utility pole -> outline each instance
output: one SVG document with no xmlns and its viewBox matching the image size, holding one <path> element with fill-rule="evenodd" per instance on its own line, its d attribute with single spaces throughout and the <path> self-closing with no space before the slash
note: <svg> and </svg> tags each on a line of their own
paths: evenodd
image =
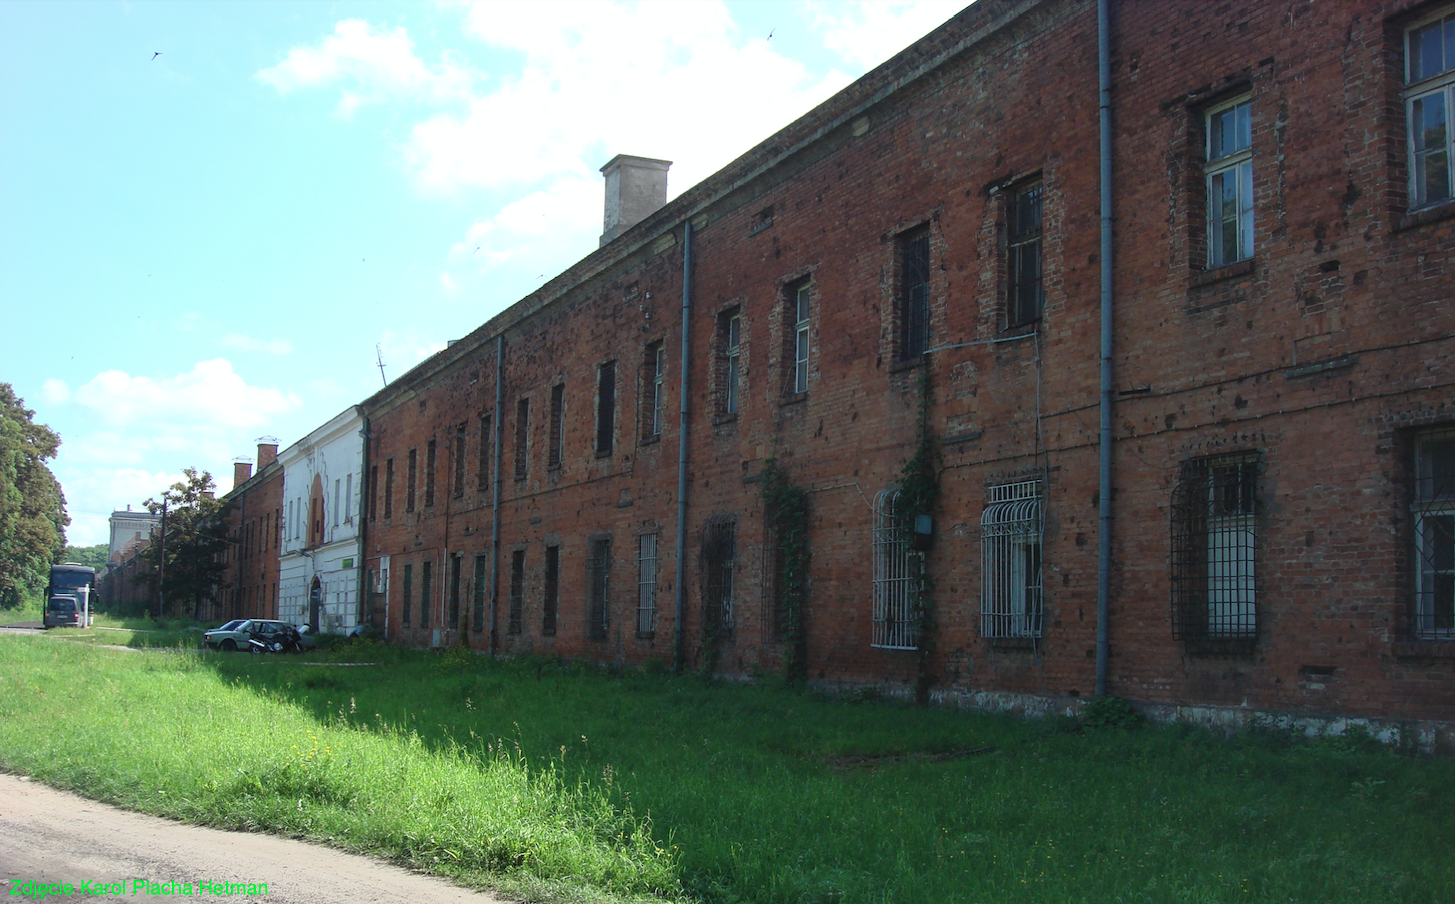
<svg viewBox="0 0 1455 904">
<path fill-rule="evenodd" d="M 382 360 L 382 353 L 380 344 L 376 343 L 376 355 L 377 365 L 380 371 L 383 383 L 387 388 L 387 379 L 385 376 L 385 364 Z"/>
<path fill-rule="evenodd" d="M 161 520 L 159 541 L 157 598 L 158 608 L 158 619 L 164 617 L 165 605 L 164 587 L 165 569 L 165 549 L 166 527 L 168 507 L 168 497 L 163 493 L 162 519 Z"/>
</svg>

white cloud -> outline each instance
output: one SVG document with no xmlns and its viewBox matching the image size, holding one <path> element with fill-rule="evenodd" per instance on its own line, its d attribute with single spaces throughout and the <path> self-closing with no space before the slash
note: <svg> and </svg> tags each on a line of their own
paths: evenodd
<svg viewBox="0 0 1455 904">
<path fill-rule="evenodd" d="M 447 55 L 436 68 L 429 67 L 415 55 L 414 44 L 404 28 L 377 29 L 362 20 L 350 19 L 338 22 L 333 33 L 315 47 L 294 47 L 279 65 L 257 72 L 256 77 L 284 93 L 298 89 L 347 82 L 339 102 L 338 113 L 347 117 L 361 105 L 394 97 L 426 98 L 440 100 L 467 94 L 480 75 L 462 64 L 458 58 Z"/>
<path fill-rule="evenodd" d="M 861 71 L 867 71 L 884 62 L 949 19 L 965 6 L 965 0 L 859 0 L 855 2 L 836 1 L 831 3 L 815 2 L 811 8 L 815 26 L 822 30 L 824 46 Z"/>
<path fill-rule="evenodd" d="M 55 378 L 44 380 L 41 389 L 41 397 L 43 401 L 53 404 L 63 404 L 70 400 L 71 391 L 66 381 Z"/>
<path fill-rule="evenodd" d="M 144 423 L 160 426 L 166 424 L 205 427 L 225 426 L 250 427 L 262 425 L 301 406 L 301 400 L 290 391 L 250 386 L 234 371 L 229 361 L 220 358 L 198 363 L 190 372 L 160 379 L 131 375 L 119 370 L 103 372 L 77 389 L 74 397 L 76 402 L 92 410 L 103 423 L 122 426 Z"/>
<path fill-rule="evenodd" d="M 289 354 L 294 350 L 290 341 L 281 339 L 265 340 L 256 339 L 243 334 L 230 334 L 220 340 L 223 345 L 249 351 L 259 351 L 276 355 L 284 355 Z"/>
<path fill-rule="evenodd" d="M 541 250 L 553 256 L 568 248 L 572 257 L 579 257 L 593 248 L 601 229 L 601 180 L 579 173 L 563 176 L 545 189 L 531 193 L 505 206 L 494 216 L 478 221 L 471 226 L 463 239 L 451 248 L 448 259 L 455 265 L 483 271 L 511 260 L 531 256 Z"/>
</svg>

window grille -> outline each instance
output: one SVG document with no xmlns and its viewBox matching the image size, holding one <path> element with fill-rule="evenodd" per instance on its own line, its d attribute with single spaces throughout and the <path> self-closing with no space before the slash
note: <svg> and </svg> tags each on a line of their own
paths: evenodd
<svg viewBox="0 0 1455 904">
<path fill-rule="evenodd" d="M 421 562 L 421 594 L 419 610 L 419 627 L 427 630 L 430 626 L 432 603 L 432 561 Z"/>
<path fill-rule="evenodd" d="M 889 649 L 910 650 L 918 647 L 919 618 L 918 603 L 919 570 L 923 562 L 922 556 L 911 551 L 906 531 L 900 523 L 896 506 L 899 494 L 898 490 L 890 489 L 879 492 L 875 498 L 873 536 L 873 589 L 874 593 L 872 647 Z M 911 562 L 911 556 L 917 556 L 920 562 Z"/>
<path fill-rule="evenodd" d="M 610 540 L 606 538 L 599 538 L 591 541 L 591 555 L 587 563 L 588 593 L 588 620 L 587 631 L 589 639 L 603 639 L 607 638 L 609 603 Z"/>
<path fill-rule="evenodd" d="M 1416 574 L 1415 634 L 1419 637 L 1433 639 L 1455 639 L 1455 429 L 1420 437 L 1416 447 L 1416 476 L 1413 508 Z"/>
<path fill-rule="evenodd" d="M 637 630 L 638 634 L 649 634 L 655 631 L 655 610 L 658 563 L 657 543 L 658 537 L 653 534 L 639 536 L 639 570 L 638 587 Z"/>
<path fill-rule="evenodd" d="M 1041 482 L 1033 480 L 990 488 L 988 501 L 981 518 L 982 565 L 981 635 L 990 638 L 1038 638 L 1043 636 L 1042 561 L 1043 518 Z"/>
<path fill-rule="evenodd" d="M 413 579 L 413 564 L 405 564 L 403 569 L 402 590 L 402 617 L 401 622 L 403 627 L 411 626 Z"/>
<path fill-rule="evenodd" d="M 1255 640 L 1257 632 L 1256 591 L 1256 520 L 1258 459 L 1254 454 L 1197 459 L 1184 462 L 1172 499 L 1171 576 L 1173 635 L 1185 640 Z"/>
<path fill-rule="evenodd" d="M 1007 326 L 1017 326 L 1039 320 L 1043 309 L 1042 249 L 1042 185 L 1038 182 L 1019 189 L 1010 198 L 1007 215 Z"/>
<path fill-rule="evenodd" d="M 472 620 L 472 627 L 474 631 L 479 632 L 483 630 L 486 614 L 486 604 L 489 593 L 489 555 L 485 553 L 477 553 L 474 559 L 474 568 Z"/>
<path fill-rule="evenodd" d="M 452 630 L 458 628 L 460 620 L 460 613 L 462 570 L 463 557 L 459 554 L 451 556 L 450 565 L 448 592 L 448 619 L 444 627 Z"/>
<path fill-rule="evenodd" d="M 929 232 L 925 227 L 900 238 L 899 244 L 900 266 L 900 321 L 901 338 L 900 358 L 904 360 L 916 358 L 929 348 L 929 297 L 930 255 Z"/>
<path fill-rule="evenodd" d="M 702 553 L 703 609 L 703 627 L 705 632 L 731 633 L 734 623 L 734 611 L 735 520 L 723 520 L 709 523 L 704 532 Z"/>
<path fill-rule="evenodd" d="M 547 546 L 545 560 L 542 629 L 542 634 L 546 636 L 555 635 L 557 630 L 559 599 L 560 546 Z M 524 552 L 520 553 L 523 562 Z"/>
<path fill-rule="evenodd" d="M 1251 102 L 1246 98 L 1210 111 L 1206 117 L 1207 159 L 1208 268 L 1215 268 L 1253 257 L 1253 198 L 1251 148 Z"/>
<path fill-rule="evenodd" d="M 511 559 L 508 634 L 522 634 L 524 595 L 525 550 L 514 550 Z M 554 611 L 547 608 L 546 613 L 549 620 L 549 631 L 543 629 L 543 633 L 554 633 Z M 547 552 L 549 562 L 550 548 Z"/>
</svg>

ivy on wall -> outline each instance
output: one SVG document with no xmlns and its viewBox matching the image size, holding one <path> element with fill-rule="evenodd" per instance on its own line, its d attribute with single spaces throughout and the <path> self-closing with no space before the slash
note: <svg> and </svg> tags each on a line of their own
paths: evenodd
<svg viewBox="0 0 1455 904">
<path fill-rule="evenodd" d="M 775 614 L 779 635 L 785 646 L 784 667 L 785 679 L 800 682 L 806 675 L 806 643 L 803 621 L 803 610 L 806 599 L 810 550 L 808 538 L 808 493 L 790 482 L 787 472 L 771 457 L 765 463 L 762 474 L 761 491 L 765 514 L 765 522 L 771 532 L 774 560 L 774 585 L 778 610 Z"/>
<path fill-rule="evenodd" d="M 900 530 L 913 537 L 917 518 L 922 515 L 932 516 L 936 513 L 941 492 L 940 477 L 943 462 L 939 440 L 930 424 L 933 395 L 929 369 L 925 368 L 921 374 L 916 447 L 901 473 L 896 508 Z M 928 552 L 910 556 L 910 564 L 916 581 L 918 596 L 918 654 L 916 684 L 916 700 L 927 704 L 931 679 L 929 664 L 935 647 L 936 627 L 933 577 L 926 565 Z"/>
</svg>

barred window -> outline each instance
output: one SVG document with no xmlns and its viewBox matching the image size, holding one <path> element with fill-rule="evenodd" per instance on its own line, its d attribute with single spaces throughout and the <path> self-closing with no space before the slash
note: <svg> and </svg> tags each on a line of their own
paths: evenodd
<svg viewBox="0 0 1455 904">
<path fill-rule="evenodd" d="M 731 633 L 734 623 L 734 611 L 735 520 L 722 520 L 708 524 L 704 533 L 702 553 L 703 611 L 702 615 L 704 631 L 725 634 Z"/>
<path fill-rule="evenodd" d="M 918 647 L 919 616 L 918 607 L 918 567 L 922 567 L 922 555 L 917 563 L 911 562 L 911 556 L 919 555 L 911 551 L 907 534 L 900 522 L 896 508 L 899 490 L 887 489 L 875 496 L 873 531 L 873 624 L 871 645 L 878 648 L 912 650 Z"/>
<path fill-rule="evenodd" d="M 419 612 L 419 627 L 424 630 L 430 627 L 431 612 L 433 600 L 432 595 L 432 561 L 428 560 L 421 563 L 421 594 Z"/>
<path fill-rule="evenodd" d="M 609 580 L 611 545 L 609 538 L 596 538 L 591 541 L 590 547 L 591 553 L 587 563 L 588 617 L 587 634 L 590 639 L 603 639 L 607 637 L 609 605 Z"/>
<path fill-rule="evenodd" d="M 404 564 L 402 584 L 402 615 L 401 622 L 403 627 L 409 627 L 411 623 L 412 609 L 413 575 L 413 563 Z"/>
<path fill-rule="evenodd" d="M 1415 635 L 1427 639 L 1455 639 L 1455 430 L 1447 429 L 1420 438 L 1416 446 L 1416 479 L 1413 507 L 1416 575 Z"/>
<path fill-rule="evenodd" d="M 638 586 L 637 631 L 639 635 L 648 635 L 655 631 L 655 610 L 658 563 L 657 543 L 658 539 L 656 533 L 639 536 L 638 563 L 639 567 Z"/>
<path fill-rule="evenodd" d="M 474 560 L 474 566 L 472 628 L 476 633 L 482 631 L 486 615 L 486 604 L 489 593 L 489 555 L 485 553 L 476 553 Z"/>
<path fill-rule="evenodd" d="M 1172 501 L 1171 576 L 1173 635 L 1185 640 L 1253 640 L 1257 633 L 1255 564 L 1256 560 L 1256 508 L 1258 457 L 1250 454 L 1193 459 L 1183 463 Z"/>
<path fill-rule="evenodd" d="M 988 501 L 981 518 L 982 572 L 981 612 L 981 636 L 989 638 L 1038 638 L 1042 636 L 1042 555 L 1043 519 L 1041 482 L 1032 480 L 990 488 Z"/>
<path fill-rule="evenodd" d="M 511 563 L 508 626 L 507 630 L 509 634 L 522 634 L 524 598 L 525 550 L 516 550 L 512 552 Z M 554 633 L 554 613 L 550 612 L 552 617 L 549 632 L 543 631 L 543 633 Z"/>
<path fill-rule="evenodd" d="M 460 621 L 462 577 L 463 556 L 457 553 L 450 557 L 450 562 L 448 580 L 448 610 L 445 628 L 451 630 L 458 629 Z"/>
</svg>

